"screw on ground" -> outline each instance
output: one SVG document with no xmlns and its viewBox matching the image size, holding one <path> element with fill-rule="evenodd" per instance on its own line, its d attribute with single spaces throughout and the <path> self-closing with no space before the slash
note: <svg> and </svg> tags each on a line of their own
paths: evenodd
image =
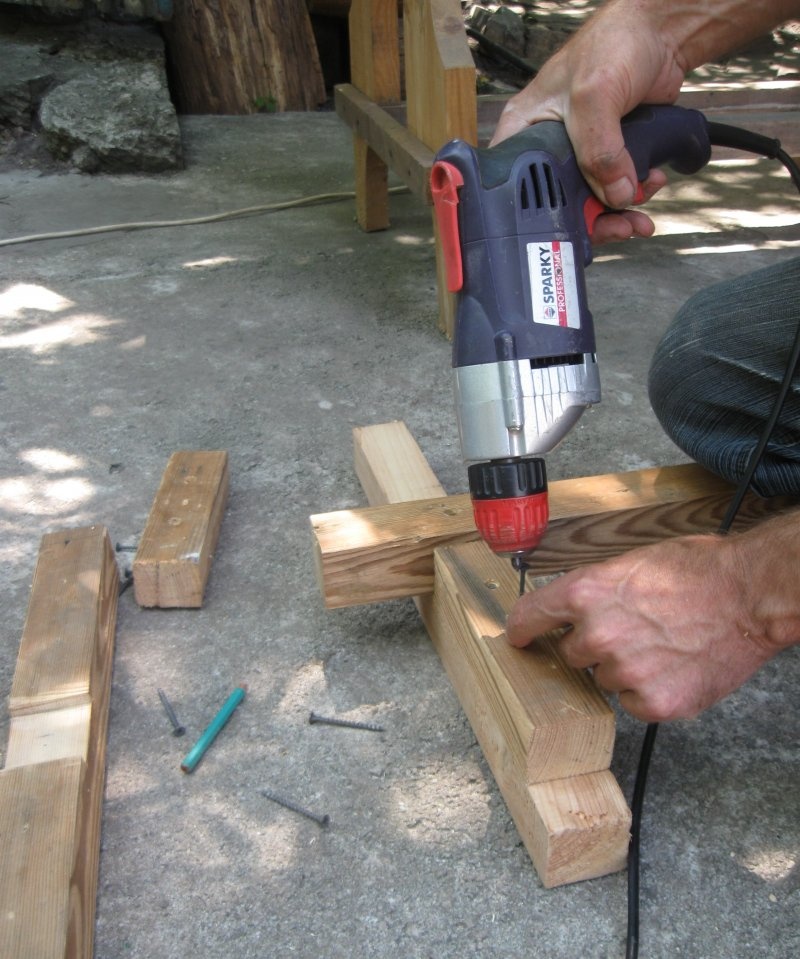
<svg viewBox="0 0 800 959">
<path fill-rule="evenodd" d="M 384 732 L 384 727 L 374 723 L 334 718 L 322 716 L 317 714 L 312 711 L 309 716 L 309 724 L 323 724 L 348 728 L 366 730 L 376 732 Z"/>
<path fill-rule="evenodd" d="M 320 815 L 315 813 L 286 798 L 265 789 L 260 791 L 264 797 L 281 806 L 297 813 L 317 823 L 324 828 L 329 824 L 330 818 L 328 814 Z"/>
</svg>

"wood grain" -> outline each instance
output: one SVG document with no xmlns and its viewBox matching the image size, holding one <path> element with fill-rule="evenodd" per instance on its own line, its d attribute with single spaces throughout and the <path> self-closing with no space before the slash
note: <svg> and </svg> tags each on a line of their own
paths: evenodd
<svg viewBox="0 0 800 959">
<path fill-rule="evenodd" d="M 137 602 L 144 607 L 201 607 L 214 553 L 217 544 L 229 488 L 228 457 L 225 451 L 178 451 L 170 457 L 157 492 L 133 563 L 134 591 Z"/>
</svg>

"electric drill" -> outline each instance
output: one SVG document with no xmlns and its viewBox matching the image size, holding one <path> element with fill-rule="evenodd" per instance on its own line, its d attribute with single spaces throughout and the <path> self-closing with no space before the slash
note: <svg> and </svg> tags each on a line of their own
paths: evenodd
<svg viewBox="0 0 800 959">
<path fill-rule="evenodd" d="M 510 555 L 516 568 L 522 570 L 544 534 L 548 522 L 547 485 L 543 454 L 552 450 L 570 431 L 585 408 L 601 400 L 592 316 L 587 303 L 584 269 L 592 260 L 591 235 L 596 217 L 606 209 L 592 192 L 579 169 L 563 123 L 548 121 L 535 124 L 492 148 L 478 149 L 454 139 L 437 152 L 431 172 L 431 186 L 449 290 L 458 294 L 453 344 L 454 381 L 458 427 L 477 529 L 494 552 Z M 640 107 L 622 120 L 623 135 L 641 183 L 651 169 L 667 163 L 680 174 L 695 173 L 707 163 L 711 152 L 708 125 L 702 113 L 673 106 Z"/>
</svg>

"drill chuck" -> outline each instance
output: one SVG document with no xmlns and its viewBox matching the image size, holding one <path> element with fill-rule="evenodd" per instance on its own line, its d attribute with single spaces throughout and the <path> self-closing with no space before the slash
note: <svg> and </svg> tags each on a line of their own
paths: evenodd
<svg viewBox="0 0 800 959">
<path fill-rule="evenodd" d="M 468 479 L 476 527 L 484 540 L 494 552 L 503 554 L 527 555 L 537 547 L 547 527 L 548 515 L 547 483 L 544 460 L 537 457 L 475 463 L 468 467 Z"/>
</svg>

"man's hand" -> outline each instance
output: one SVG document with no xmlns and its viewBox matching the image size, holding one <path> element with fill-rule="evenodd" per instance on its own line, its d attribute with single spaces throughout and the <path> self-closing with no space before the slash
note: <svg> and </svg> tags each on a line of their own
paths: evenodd
<svg viewBox="0 0 800 959">
<path fill-rule="evenodd" d="M 751 533 L 725 537 L 707 535 L 684 537 L 637 549 L 603 563 L 567 573 L 551 583 L 520 598 L 508 616 L 508 639 L 514 646 L 527 646 L 536 636 L 559 626 L 571 626 L 559 643 L 567 663 L 578 668 L 591 668 L 600 687 L 618 694 L 620 705 L 637 718 L 650 722 L 693 717 L 741 685 L 782 647 L 798 640 L 800 605 L 796 583 L 772 577 L 766 568 L 781 546 L 770 539 L 771 522 Z M 759 590 L 758 583 L 768 583 L 772 578 L 775 597 Z M 799 520 L 794 513 L 794 536 Z M 750 570 L 751 561 L 762 568 Z"/>
<path fill-rule="evenodd" d="M 529 125 L 546 119 L 564 122 L 583 174 L 595 194 L 610 208 L 621 211 L 598 218 L 592 240 L 597 243 L 634 236 L 650 236 L 655 229 L 651 219 L 641 212 L 622 209 L 633 203 L 637 185 L 636 169 L 623 141 L 619 120 L 639 104 L 671 104 L 677 100 L 686 72 L 767 32 L 800 10 L 798 0 L 632 0 L 608 0 L 542 68 L 534 79 L 507 103 L 491 141 L 496 144 Z M 642 185 L 645 201 L 667 182 L 661 170 L 652 170 Z"/>
</svg>

